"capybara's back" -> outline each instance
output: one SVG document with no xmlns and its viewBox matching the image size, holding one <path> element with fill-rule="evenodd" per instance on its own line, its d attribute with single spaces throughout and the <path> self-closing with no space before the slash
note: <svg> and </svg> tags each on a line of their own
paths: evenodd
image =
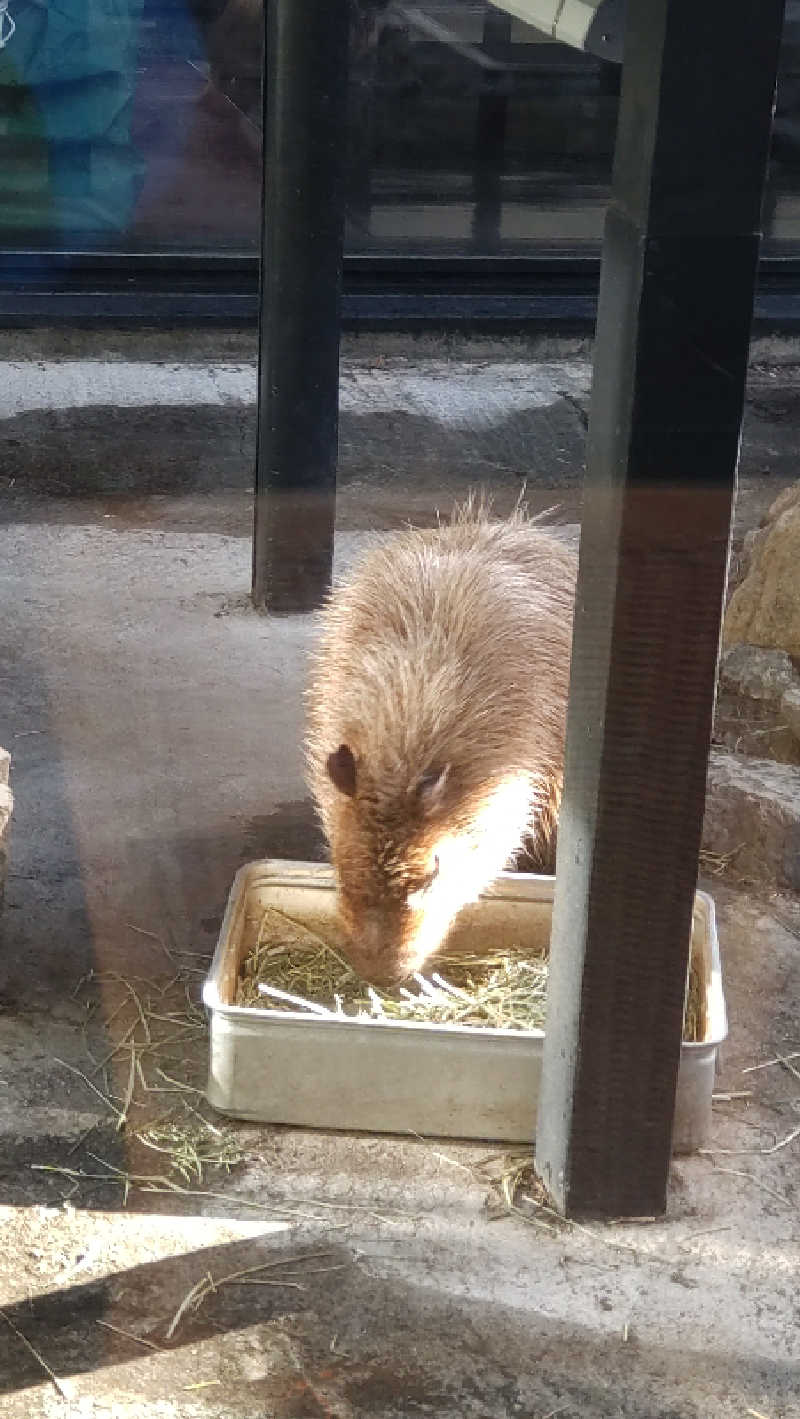
<svg viewBox="0 0 800 1419">
<path fill-rule="evenodd" d="M 553 842 L 561 785 L 576 557 L 555 535 L 522 514 L 498 522 L 469 506 L 440 529 L 393 534 L 375 547 L 332 595 L 324 612 L 308 698 L 307 773 L 338 875 L 340 913 L 349 936 L 351 959 L 366 977 L 378 981 L 399 979 L 418 967 L 442 941 L 451 922 L 526 845 L 545 858 Z"/>
</svg>

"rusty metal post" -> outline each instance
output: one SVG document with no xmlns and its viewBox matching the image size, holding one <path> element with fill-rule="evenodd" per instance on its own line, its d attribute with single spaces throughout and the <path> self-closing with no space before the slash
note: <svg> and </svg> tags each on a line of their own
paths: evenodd
<svg viewBox="0 0 800 1419">
<path fill-rule="evenodd" d="M 571 1215 L 651 1215 L 665 1207 L 691 923 L 757 260 L 784 0 L 639 0 L 629 10 L 612 197 L 606 221 L 574 641 L 545 1054 L 536 1143 L 537 1168 L 560 1209 Z"/>
</svg>

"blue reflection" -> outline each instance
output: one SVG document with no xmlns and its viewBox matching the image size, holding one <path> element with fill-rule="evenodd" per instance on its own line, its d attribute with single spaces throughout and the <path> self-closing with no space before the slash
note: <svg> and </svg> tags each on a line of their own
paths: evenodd
<svg viewBox="0 0 800 1419">
<path fill-rule="evenodd" d="M 38 234 L 54 244 L 102 245 L 129 228 L 146 172 L 146 161 L 132 139 L 132 118 L 144 38 L 157 31 L 159 52 L 167 49 L 202 61 L 204 54 L 195 23 L 181 1 L 145 5 L 145 0 L 0 0 L 0 13 L 5 7 L 0 34 L 0 130 L 5 156 L 0 175 L 0 228 L 7 239 Z"/>
</svg>

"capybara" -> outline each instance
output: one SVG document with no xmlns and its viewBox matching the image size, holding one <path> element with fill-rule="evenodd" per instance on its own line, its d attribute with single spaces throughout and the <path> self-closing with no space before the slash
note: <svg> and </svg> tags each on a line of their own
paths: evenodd
<svg viewBox="0 0 800 1419">
<path fill-rule="evenodd" d="M 484 506 L 470 502 L 438 529 L 395 532 L 376 545 L 332 593 L 323 611 L 308 695 L 307 772 L 338 879 L 340 916 L 349 941 L 348 956 L 366 980 L 388 985 L 419 969 L 441 943 L 458 912 L 525 851 L 551 870 L 561 786 L 577 557 L 562 541 L 520 509 L 509 519 L 494 520 Z"/>
</svg>

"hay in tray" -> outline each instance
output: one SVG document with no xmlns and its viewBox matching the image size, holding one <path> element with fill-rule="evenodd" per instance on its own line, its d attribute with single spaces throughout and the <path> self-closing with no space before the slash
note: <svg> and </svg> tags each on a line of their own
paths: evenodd
<svg viewBox="0 0 800 1419">
<path fill-rule="evenodd" d="M 526 955 L 522 949 L 480 953 L 439 954 L 428 964 L 425 975 L 417 973 L 404 985 L 391 990 L 377 989 L 363 981 L 334 946 L 305 926 L 274 908 L 265 908 L 256 944 L 241 965 L 235 1000 L 235 1005 L 298 1012 L 321 1017 L 437 1023 L 509 1030 L 543 1029 L 545 1024 L 548 957 Z M 692 1040 L 705 1038 L 704 994 L 698 969 L 694 962 L 690 974 L 683 1038 Z"/>
</svg>

